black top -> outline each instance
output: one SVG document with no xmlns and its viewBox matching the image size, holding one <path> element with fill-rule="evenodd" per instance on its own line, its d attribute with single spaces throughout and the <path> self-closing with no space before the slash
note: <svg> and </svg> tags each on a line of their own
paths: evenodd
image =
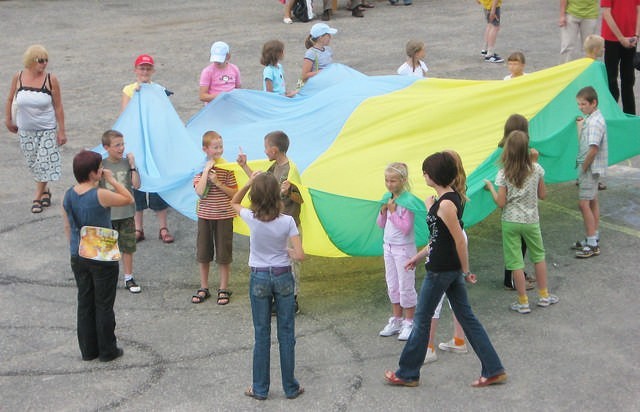
<svg viewBox="0 0 640 412">
<path fill-rule="evenodd" d="M 456 191 L 444 193 L 432 206 L 428 212 L 426 221 L 431 234 L 429 243 L 430 249 L 430 253 L 426 265 L 427 271 L 437 272 L 461 270 L 461 266 L 456 249 L 454 239 L 442 219 L 437 215 L 441 202 L 446 199 L 454 203 L 457 209 L 457 215 L 459 222 L 462 228 L 462 219 L 463 208 L 460 197 Z"/>
</svg>

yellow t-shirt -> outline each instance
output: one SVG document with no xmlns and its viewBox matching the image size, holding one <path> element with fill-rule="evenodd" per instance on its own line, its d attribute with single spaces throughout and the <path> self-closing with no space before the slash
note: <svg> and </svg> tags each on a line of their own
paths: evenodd
<svg viewBox="0 0 640 412">
<path fill-rule="evenodd" d="M 490 10 L 493 2 L 493 0 L 479 0 L 479 1 L 486 10 Z M 502 0 L 498 0 L 496 7 L 501 7 Z"/>
</svg>

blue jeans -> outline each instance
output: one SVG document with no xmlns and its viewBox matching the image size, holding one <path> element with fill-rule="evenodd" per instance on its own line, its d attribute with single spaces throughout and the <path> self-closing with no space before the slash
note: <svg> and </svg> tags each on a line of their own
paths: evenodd
<svg viewBox="0 0 640 412">
<path fill-rule="evenodd" d="M 252 272 L 250 279 L 250 298 L 254 328 L 255 339 L 253 355 L 253 391 L 255 395 L 267 397 L 270 384 L 271 313 L 272 301 L 276 306 L 277 329 L 277 336 L 279 344 L 280 361 L 283 389 L 287 397 L 295 396 L 300 386 L 294 376 L 295 362 L 295 320 L 294 293 L 295 285 L 293 275 L 290 271 L 275 276 L 271 271 Z"/>
<path fill-rule="evenodd" d="M 461 325 L 470 344 L 476 353 L 482 364 L 481 377 L 491 377 L 504 371 L 502 364 L 485 330 L 473 313 L 469 305 L 463 275 L 459 270 L 447 272 L 432 272 L 428 271 L 422 285 L 415 314 L 412 332 L 402 352 L 399 363 L 399 368 L 396 372 L 396 376 L 407 381 L 420 380 L 420 371 L 425 359 L 430 331 L 430 323 L 436 307 L 445 292 L 455 314 Z"/>
</svg>

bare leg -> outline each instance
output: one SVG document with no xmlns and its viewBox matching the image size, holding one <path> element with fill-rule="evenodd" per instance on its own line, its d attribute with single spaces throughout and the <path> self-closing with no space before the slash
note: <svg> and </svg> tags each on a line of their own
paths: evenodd
<svg viewBox="0 0 640 412">
<path fill-rule="evenodd" d="M 392 310 L 393 316 L 397 319 L 401 319 L 402 317 L 402 308 L 399 303 L 393 303 L 392 306 Z"/>
<path fill-rule="evenodd" d="M 208 279 L 209 275 L 210 263 L 208 262 L 199 262 L 200 283 L 200 287 L 204 289 L 208 289 Z"/>
<path fill-rule="evenodd" d="M 517 269 L 512 271 L 512 274 L 514 281 L 519 297 L 526 298 L 526 283 L 524 273 L 524 269 Z M 542 287 L 539 279 L 538 281 L 539 287 Z M 538 274 L 537 269 L 536 271 L 536 277 Z M 545 285 L 546 283 L 546 276 L 545 278 Z"/>
<path fill-rule="evenodd" d="M 218 264 L 219 275 L 220 279 L 220 289 L 226 290 L 228 288 L 228 284 L 230 275 L 230 269 L 231 265 L 229 264 Z"/>
<path fill-rule="evenodd" d="M 459 340 L 464 340 L 465 336 L 464 332 L 460 324 L 455 316 L 455 314 L 452 314 L 453 318 L 454 334 L 453 333 L 454 338 L 461 339 Z"/>
<path fill-rule="evenodd" d="M 122 258 L 124 274 L 127 275 L 132 275 L 133 273 L 133 254 L 124 252 L 122 254 Z"/>
<path fill-rule="evenodd" d="M 143 231 L 143 212 L 142 210 L 140 211 L 136 211 L 134 215 L 134 217 L 135 227 L 136 231 Z"/>
<path fill-rule="evenodd" d="M 542 261 L 534 264 L 537 281 L 538 288 L 539 290 L 546 289 L 547 287 L 547 270 L 546 261 L 544 260 Z"/>
<path fill-rule="evenodd" d="M 404 308 L 404 318 L 407 319 L 414 319 L 415 307 L 416 306 L 409 308 Z"/>
<path fill-rule="evenodd" d="M 434 339 L 436 334 L 436 330 L 438 325 L 439 319 L 437 318 L 432 318 L 431 321 L 430 331 L 428 345 L 429 348 L 434 348 L 435 342 L 434 344 Z"/>
<path fill-rule="evenodd" d="M 596 226 L 596 219 L 595 215 L 594 210 L 599 214 L 599 208 L 598 203 L 596 199 L 591 200 L 579 200 L 579 208 L 582 214 L 586 235 L 588 237 L 595 236 Z M 598 219 L 599 222 L 599 216 Z"/>
<path fill-rule="evenodd" d="M 38 200 L 42 199 L 43 194 L 46 190 L 46 187 L 48 182 L 36 182 L 36 187 L 35 194 L 33 199 Z"/>
<path fill-rule="evenodd" d="M 167 228 L 167 212 L 168 208 L 156 212 L 157 217 L 158 219 L 159 227 L 162 228 Z"/>
</svg>

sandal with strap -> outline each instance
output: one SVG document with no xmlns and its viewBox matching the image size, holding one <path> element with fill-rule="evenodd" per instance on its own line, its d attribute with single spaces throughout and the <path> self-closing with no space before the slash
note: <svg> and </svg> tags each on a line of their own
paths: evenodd
<svg viewBox="0 0 640 412">
<path fill-rule="evenodd" d="M 220 305 L 226 305 L 229 303 L 232 292 L 228 290 L 222 289 L 218 289 L 217 294 L 217 304 Z"/>
<path fill-rule="evenodd" d="M 174 242 L 174 238 L 169 232 L 167 227 L 161 227 L 159 233 L 159 238 L 163 243 L 167 244 L 172 243 Z"/>
<path fill-rule="evenodd" d="M 49 189 L 47 189 L 42 195 L 40 200 L 42 207 L 49 207 L 51 204 L 51 199 L 52 195 Z"/>
<path fill-rule="evenodd" d="M 36 200 L 38 199 L 34 200 L 33 201 L 31 208 L 31 213 L 38 214 L 36 213 L 41 213 L 43 210 L 42 204 L 41 200 Z"/>
<path fill-rule="evenodd" d="M 136 244 L 137 243 L 142 241 L 146 239 L 145 238 L 144 231 L 140 229 L 141 230 L 137 229 L 135 231 Z"/>
<path fill-rule="evenodd" d="M 244 393 L 245 395 L 254 399 L 262 401 L 268 399 L 266 398 L 268 397 L 255 394 L 253 390 L 253 387 L 249 387 Z"/>
<path fill-rule="evenodd" d="M 211 296 L 211 295 L 208 288 L 202 288 L 197 290 L 196 295 L 195 293 L 192 297 L 192 303 L 197 304 L 204 302 L 205 300 Z"/>
</svg>

